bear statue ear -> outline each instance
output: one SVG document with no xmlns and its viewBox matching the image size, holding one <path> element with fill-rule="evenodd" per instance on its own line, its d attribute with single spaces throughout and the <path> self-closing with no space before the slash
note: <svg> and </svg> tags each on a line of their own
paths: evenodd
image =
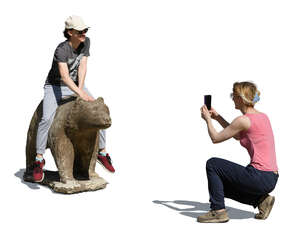
<svg viewBox="0 0 300 239">
<path fill-rule="evenodd" d="M 78 96 L 75 101 L 75 105 L 80 106 L 81 104 L 82 106 L 84 102 L 85 102 L 82 98 Z"/>
<path fill-rule="evenodd" d="M 98 97 L 97 100 L 99 102 L 104 103 L 104 99 L 102 97 Z"/>
</svg>

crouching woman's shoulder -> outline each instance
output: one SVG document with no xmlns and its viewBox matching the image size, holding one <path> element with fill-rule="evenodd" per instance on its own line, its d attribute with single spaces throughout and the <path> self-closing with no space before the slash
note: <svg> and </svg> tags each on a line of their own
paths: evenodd
<svg viewBox="0 0 300 239">
<path fill-rule="evenodd" d="M 251 125 L 251 121 L 250 120 L 247 116 L 244 115 L 240 116 L 239 116 L 234 119 L 231 124 L 230 124 L 232 128 L 236 129 L 239 132 L 233 136 L 234 139 L 239 140 L 240 140 L 240 133 L 249 129 Z"/>
</svg>

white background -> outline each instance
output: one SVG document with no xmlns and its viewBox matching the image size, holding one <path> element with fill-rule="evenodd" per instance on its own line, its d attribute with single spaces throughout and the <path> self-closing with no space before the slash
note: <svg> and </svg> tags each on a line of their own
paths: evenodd
<svg viewBox="0 0 300 239">
<path fill-rule="evenodd" d="M 299 113 L 299 66 L 300 60 L 299 1 L 254 0 L 250 1 L 175 1 L 160 0 L 144 1 L 55 1 L 18 1 L 10 0 L 8 4 L 1 1 L 0 11 L 1 29 L 1 138 L 1 230 L 2 238 L 124 238 L 197 238 L 201 237 L 250 238 L 270 238 L 297 235 L 299 204 Z M 107 132 L 107 148 L 112 157 L 117 173 L 111 175 L 98 165 L 96 171 L 110 183 L 104 190 L 73 195 L 56 194 L 46 187 L 22 182 L 21 178 L 25 165 L 25 151 L 26 135 L 31 117 L 37 105 L 43 96 L 43 85 L 51 65 L 55 48 L 63 39 L 64 20 L 71 14 L 81 15 L 91 28 L 87 35 L 91 38 L 91 45 L 86 85 L 95 96 L 103 96 L 110 109 L 113 125 Z M 249 206 L 226 200 L 232 220 L 225 224 L 198 224 L 195 217 L 207 210 L 208 194 L 205 167 L 206 160 L 213 156 L 219 156 L 244 165 L 249 163 L 249 155 L 234 139 L 214 146 L 208 136 L 205 122 L 201 119 L 200 114 L 204 94 L 213 94 L 213 105 L 229 122 L 241 113 L 235 110 L 230 97 L 233 82 L 247 80 L 254 81 L 261 92 L 261 99 L 256 108 L 268 114 L 274 131 L 280 177 L 276 188 L 272 194 L 277 198 L 272 212 L 266 221 L 259 221 L 249 217 L 255 210 Z M 52 170 L 56 169 L 51 155 L 48 150 L 45 156 L 47 161 L 46 168 Z M 178 211 L 153 201 L 169 201 L 166 205 L 178 208 Z"/>
</svg>

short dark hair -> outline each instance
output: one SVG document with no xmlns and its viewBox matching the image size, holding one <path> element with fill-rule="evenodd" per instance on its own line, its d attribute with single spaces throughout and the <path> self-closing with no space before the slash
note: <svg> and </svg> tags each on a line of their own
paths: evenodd
<svg viewBox="0 0 300 239">
<path fill-rule="evenodd" d="M 65 29 L 63 32 L 65 39 L 66 37 L 68 41 L 70 39 L 70 35 L 68 33 L 69 30 L 73 30 L 71 29 Z"/>
</svg>

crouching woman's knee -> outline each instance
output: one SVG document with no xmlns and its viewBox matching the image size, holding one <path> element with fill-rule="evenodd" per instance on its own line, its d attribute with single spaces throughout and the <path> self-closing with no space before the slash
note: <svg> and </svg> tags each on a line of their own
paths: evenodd
<svg viewBox="0 0 300 239">
<path fill-rule="evenodd" d="M 215 157 L 211 157 L 213 158 L 208 159 L 206 163 L 206 170 L 209 170 L 215 168 L 218 164 L 218 162 L 222 159 Z"/>
</svg>

